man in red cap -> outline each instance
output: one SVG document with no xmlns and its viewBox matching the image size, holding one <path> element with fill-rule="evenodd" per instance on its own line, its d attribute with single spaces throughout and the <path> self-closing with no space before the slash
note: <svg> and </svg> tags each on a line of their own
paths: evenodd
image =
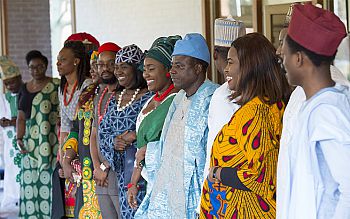
<svg viewBox="0 0 350 219">
<path fill-rule="evenodd" d="M 109 102 L 114 95 L 114 91 L 117 86 L 117 79 L 114 74 L 116 53 L 121 49 L 119 46 L 111 42 L 107 42 L 100 46 L 98 49 L 97 71 L 101 80 L 99 95 L 96 95 L 94 99 L 94 118 L 90 140 L 90 150 L 94 169 L 93 173 L 96 184 L 96 193 L 100 207 L 101 213 L 103 218 L 120 218 L 120 214 L 118 196 L 118 189 L 116 181 L 116 174 L 110 167 L 108 163 L 99 150 L 97 135 L 98 126 L 107 110 Z"/>
<path fill-rule="evenodd" d="M 282 48 L 281 54 L 290 84 L 302 87 L 306 97 L 298 109 L 297 115 L 290 139 L 285 146 L 280 148 L 278 165 L 277 188 L 277 218 L 284 219 L 305 218 L 309 219 L 324 218 L 350 218 L 350 164 L 348 160 L 350 156 L 350 91 L 349 86 L 338 84 L 331 79 L 330 67 L 336 54 L 338 46 L 346 35 L 345 27 L 338 17 L 331 12 L 316 7 L 310 4 L 304 5 L 295 5 L 289 26 Z M 282 139 L 284 138 L 285 130 L 283 130 Z M 291 99 L 296 97 L 293 92 Z"/>
</svg>

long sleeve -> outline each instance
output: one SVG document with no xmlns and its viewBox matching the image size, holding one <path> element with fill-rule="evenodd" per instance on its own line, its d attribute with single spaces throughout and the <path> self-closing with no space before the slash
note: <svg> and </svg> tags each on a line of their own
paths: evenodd
<svg viewBox="0 0 350 219">
<path fill-rule="evenodd" d="M 236 133 L 234 137 L 229 136 L 228 139 L 229 143 L 238 146 L 234 146 L 237 153 L 233 159 L 238 159 L 241 161 L 237 161 L 237 165 L 223 169 L 221 173 L 222 184 L 241 190 L 251 191 L 263 197 L 269 198 L 273 198 L 275 192 L 276 176 L 277 161 L 279 144 L 278 143 L 281 130 L 281 117 L 283 110 L 277 110 L 277 106 L 271 107 L 265 104 L 250 104 L 241 108 L 229 123 L 228 131 L 229 128 Z M 228 155 L 225 159 L 231 159 Z"/>
<path fill-rule="evenodd" d="M 329 180 L 334 181 L 338 185 L 337 189 L 339 193 L 339 200 L 336 206 L 333 218 L 338 218 L 349 219 L 350 217 L 350 173 L 349 171 L 350 167 L 350 163 L 348 162 L 350 155 L 350 143 L 346 144 L 343 144 L 334 140 L 319 141 L 319 145 L 322 152 L 324 159 L 326 167 L 327 166 L 330 173 L 327 177 L 332 177 L 334 179 L 322 179 L 325 180 Z"/>
<path fill-rule="evenodd" d="M 346 219 L 350 218 L 350 165 L 349 161 L 350 153 L 350 118 L 348 111 L 340 106 L 321 105 L 322 106 L 313 111 L 310 117 L 308 129 L 309 130 L 310 140 L 317 143 L 317 156 L 322 182 L 324 184 L 325 190 L 320 206 L 318 214 L 321 218 L 329 214 L 333 215 L 333 218 L 342 218 Z M 336 199 L 338 202 L 334 203 Z M 323 209 L 330 209 L 328 211 Z"/>
</svg>

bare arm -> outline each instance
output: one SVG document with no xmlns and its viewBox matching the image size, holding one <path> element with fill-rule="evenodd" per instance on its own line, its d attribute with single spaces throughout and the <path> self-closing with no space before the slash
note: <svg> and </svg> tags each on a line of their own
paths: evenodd
<svg viewBox="0 0 350 219">
<path fill-rule="evenodd" d="M 62 147 L 69 133 L 67 132 L 61 132 L 60 135 L 59 143 L 60 147 L 59 147 L 58 151 L 60 155 L 60 161 L 59 161 L 62 166 L 63 158 L 63 156 Z"/>
<path fill-rule="evenodd" d="M 20 110 L 18 110 L 18 112 L 16 124 L 17 140 L 17 144 L 19 147 L 21 153 L 27 153 L 27 152 L 24 147 L 23 138 L 24 137 L 26 128 L 25 125 L 26 120 L 25 119 L 25 115 L 24 111 Z"/>
<path fill-rule="evenodd" d="M 93 164 L 94 170 L 94 178 L 98 186 L 102 186 L 106 187 L 108 186 L 108 182 L 107 177 L 109 169 L 109 165 L 108 162 L 107 162 L 100 161 L 98 154 L 98 151 L 97 146 L 98 148 L 97 141 L 97 131 L 95 127 L 92 127 L 92 129 L 90 139 L 90 152 Z M 100 168 L 101 162 L 103 162 L 108 169 L 104 171 Z"/>
<path fill-rule="evenodd" d="M 97 143 L 97 134 L 96 129 L 97 128 L 93 127 L 92 128 L 90 139 L 90 152 L 93 164 L 94 169 L 96 169 L 100 167 L 100 163 L 101 163 L 98 156 Z"/>
</svg>

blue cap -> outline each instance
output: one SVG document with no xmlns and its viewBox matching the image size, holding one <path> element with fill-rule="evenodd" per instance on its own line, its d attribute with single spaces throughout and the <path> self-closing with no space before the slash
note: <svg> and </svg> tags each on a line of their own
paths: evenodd
<svg viewBox="0 0 350 219">
<path fill-rule="evenodd" d="M 175 45 L 174 52 L 173 50 L 172 56 L 188 56 L 196 58 L 204 61 L 210 64 L 210 53 L 206 41 L 202 35 L 198 33 L 191 33 L 185 35 L 184 39 L 180 40 L 177 41 Z"/>
</svg>

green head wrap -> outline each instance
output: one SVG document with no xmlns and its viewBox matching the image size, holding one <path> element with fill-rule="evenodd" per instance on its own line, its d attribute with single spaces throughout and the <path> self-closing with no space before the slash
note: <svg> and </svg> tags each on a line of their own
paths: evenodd
<svg viewBox="0 0 350 219">
<path fill-rule="evenodd" d="M 161 37 L 155 40 L 152 45 L 150 49 L 146 52 L 146 57 L 152 58 L 162 63 L 166 68 L 170 69 L 171 67 L 171 56 L 173 52 L 176 41 L 182 39 L 180 35 L 174 35 L 176 36 L 162 37 Z"/>
</svg>

